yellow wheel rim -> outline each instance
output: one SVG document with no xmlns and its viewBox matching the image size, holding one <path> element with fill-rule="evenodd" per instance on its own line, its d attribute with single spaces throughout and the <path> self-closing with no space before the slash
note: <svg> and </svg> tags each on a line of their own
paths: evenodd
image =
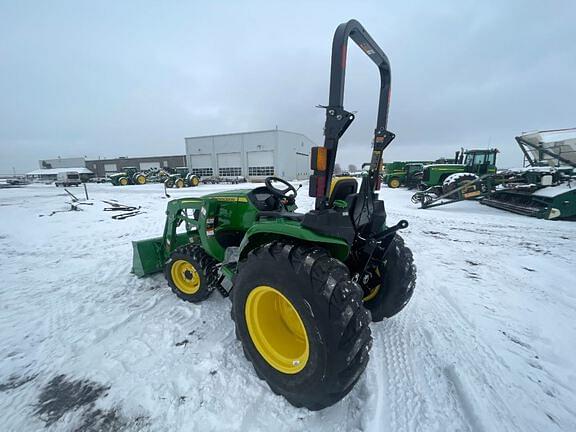
<svg viewBox="0 0 576 432">
<path fill-rule="evenodd" d="M 137 177 L 137 183 L 140 184 L 145 184 L 146 180 L 145 176 L 141 175 Z"/>
<path fill-rule="evenodd" d="M 200 289 L 200 276 L 192 264 L 184 260 L 176 260 L 171 267 L 171 277 L 178 290 L 186 294 L 195 294 Z"/>
<path fill-rule="evenodd" d="M 198 178 L 194 177 L 191 182 L 192 184 L 192 186 L 198 186 L 199 182 Z"/>
<path fill-rule="evenodd" d="M 184 186 L 184 181 L 182 179 L 178 179 L 176 182 L 176 187 L 179 188 L 183 188 Z"/>
<path fill-rule="evenodd" d="M 379 284 L 375 287 L 374 287 L 372 291 L 366 296 L 363 299 L 364 302 L 374 299 L 380 290 L 381 286 L 381 284 Z M 380 276 L 380 272 L 378 268 L 376 268 L 375 273 L 376 273 L 379 278 Z"/>
<path fill-rule="evenodd" d="M 123 186 L 128 185 L 128 180 L 126 178 L 122 178 L 121 180 L 120 178 L 119 184 Z"/>
<path fill-rule="evenodd" d="M 390 187 L 393 188 L 398 188 L 400 185 L 400 181 L 397 179 L 392 179 L 390 182 Z"/>
<path fill-rule="evenodd" d="M 272 287 L 263 285 L 255 288 L 251 291 L 246 301 L 245 314 L 248 330 L 253 343 L 260 354 L 274 369 L 286 374 L 295 374 L 301 371 L 306 366 L 309 356 L 309 343 L 307 333 L 301 318 L 291 302 L 281 293 Z"/>
</svg>

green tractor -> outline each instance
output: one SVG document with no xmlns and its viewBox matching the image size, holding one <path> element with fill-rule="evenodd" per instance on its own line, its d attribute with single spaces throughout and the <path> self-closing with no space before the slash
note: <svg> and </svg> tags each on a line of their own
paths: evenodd
<svg viewBox="0 0 576 432">
<path fill-rule="evenodd" d="M 166 187 L 171 188 L 195 187 L 199 185 L 200 181 L 199 177 L 195 175 L 190 173 L 187 167 L 177 167 L 174 174 L 169 175 L 165 182 Z"/>
<path fill-rule="evenodd" d="M 455 164 L 434 164 L 425 166 L 423 170 L 421 186 L 419 188 L 423 190 L 432 188 L 436 190 L 437 194 L 445 194 L 460 187 L 466 182 L 474 181 L 488 174 L 496 174 L 496 161 L 497 149 L 482 149 L 478 150 L 462 150 L 456 153 Z"/>
<path fill-rule="evenodd" d="M 401 186 L 416 187 L 420 180 L 417 174 L 423 171 L 423 166 L 434 162 L 430 161 L 396 161 L 384 164 L 384 172 L 383 181 L 389 188 L 397 188 Z"/>
<path fill-rule="evenodd" d="M 135 167 L 125 167 L 123 172 L 118 173 L 110 175 L 109 178 L 111 182 L 114 186 L 138 185 L 142 185 L 146 183 L 147 179 L 145 174 L 139 171 L 139 169 Z"/>
<path fill-rule="evenodd" d="M 404 220 L 393 226 L 387 226 L 384 203 L 377 195 L 380 185 L 379 171 L 383 151 L 396 136 L 387 130 L 388 105 L 390 88 L 390 67 L 387 57 L 362 26 L 354 19 L 337 27 L 333 40 L 329 103 L 326 107 L 325 146 L 312 148 L 309 195 L 315 199 L 314 209 L 304 213 L 296 212 L 296 188 L 281 178 L 267 177 L 264 186 L 173 200 L 168 203 L 163 236 L 134 242 L 133 273 L 142 276 L 163 271 L 169 286 L 180 299 L 194 303 L 202 302 L 215 290 L 232 301 L 231 316 L 245 355 L 260 378 L 266 381 L 274 393 L 284 396 L 292 405 L 317 411 L 338 402 L 353 388 L 366 367 L 372 342 L 370 321 L 378 322 L 397 314 L 409 301 L 415 288 L 416 272 L 412 254 L 396 231 L 409 226 Z M 379 68 L 381 80 L 378 115 L 370 164 L 359 185 L 355 178 L 334 176 L 334 167 L 340 138 L 356 117 L 344 109 L 343 102 L 346 51 L 349 37 L 359 46 Z"/>
</svg>

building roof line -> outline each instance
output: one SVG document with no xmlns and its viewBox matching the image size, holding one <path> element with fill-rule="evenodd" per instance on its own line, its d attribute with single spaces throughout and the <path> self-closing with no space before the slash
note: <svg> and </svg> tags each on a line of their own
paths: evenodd
<svg viewBox="0 0 576 432">
<path fill-rule="evenodd" d="M 184 154 L 177 155 L 169 155 L 147 156 L 123 156 L 110 158 L 90 159 L 86 159 L 86 163 L 102 162 L 113 161 L 122 161 L 134 159 L 140 159 L 138 160 L 147 159 L 156 159 L 154 160 L 165 158 L 172 158 L 176 157 L 180 158 L 184 158 L 187 156 Z"/>
<path fill-rule="evenodd" d="M 220 137 L 225 136 L 240 135 L 257 134 L 262 133 L 277 132 L 281 132 L 288 133 L 301 136 L 307 139 L 312 142 L 314 142 L 305 135 L 301 133 L 279 129 L 268 129 L 266 130 L 252 131 L 240 132 L 217 134 L 204 135 L 196 136 L 185 137 L 185 140 L 189 139 L 204 138 Z"/>
</svg>

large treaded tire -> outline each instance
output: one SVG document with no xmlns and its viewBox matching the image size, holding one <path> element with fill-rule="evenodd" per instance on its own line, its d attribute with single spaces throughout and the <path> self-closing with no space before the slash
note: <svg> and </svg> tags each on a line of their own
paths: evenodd
<svg viewBox="0 0 576 432">
<path fill-rule="evenodd" d="M 386 318 L 390 318 L 400 312 L 409 302 L 413 294 L 416 283 L 416 268 L 413 262 L 413 256 L 411 250 L 405 246 L 404 241 L 397 233 L 392 240 L 387 253 L 379 267 L 380 279 L 380 286 L 378 292 L 374 298 L 364 302 L 364 306 L 371 311 L 373 322 L 379 322 Z"/>
<path fill-rule="evenodd" d="M 311 410 L 320 410 L 336 403 L 348 394 L 360 377 L 367 364 L 372 341 L 369 325 L 371 319 L 370 314 L 362 304 L 362 288 L 350 279 L 349 271 L 343 263 L 329 256 L 326 250 L 316 247 L 273 242 L 250 252 L 245 260 L 241 262 L 232 293 L 233 304 L 231 314 L 235 322 L 237 338 L 241 341 L 246 357 L 252 364 L 258 376 L 266 381 L 274 393 L 284 396 L 293 406 L 307 408 Z M 272 367 L 257 350 L 250 336 L 246 321 L 245 307 L 248 296 L 253 289 L 262 285 L 272 286 L 288 298 L 301 318 L 309 341 L 309 358 L 304 368 L 296 374 L 285 374 Z"/>
<path fill-rule="evenodd" d="M 389 179 L 387 184 L 389 188 L 398 188 L 401 186 L 401 182 L 399 178 L 397 177 L 391 177 L 393 178 Z"/>
<path fill-rule="evenodd" d="M 178 297 L 187 302 L 198 303 L 208 298 L 216 286 L 218 278 L 217 272 L 216 261 L 203 250 L 201 246 L 193 244 L 189 244 L 178 248 L 173 251 L 165 265 L 164 270 L 164 275 L 171 289 Z M 200 287 L 197 292 L 193 294 L 182 293 L 172 279 L 171 272 L 172 264 L 178 260 L 185 260 L 192 264 L 198 273 L 200 278 Z"/>
<path fill-rule="evenodd" d="M 449 193 L 453 191 L 464 184 L 464 182 L 477 180 L 480 178 L 476 174 L 470 173 L 455 173 L 450 175 L 443 181 L 442 188 L 442 193 L 445 194 Z"/>
</svg>

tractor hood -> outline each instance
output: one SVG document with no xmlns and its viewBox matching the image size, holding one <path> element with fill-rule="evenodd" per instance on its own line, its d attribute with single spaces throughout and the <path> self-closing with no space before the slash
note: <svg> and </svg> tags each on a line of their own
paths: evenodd
<svg viewBox="0 0 576 432">
<path fill-rule="evenodd" d="M 254 189 L 237 189 L 233 190 L 213 193 L 211 194 L 203 195 L 202 198 L 213 199 L 219 201 L 241 201 L 245 202 L 248 200 L 247 195 Z"/>
<path fill-rule="evenodd" d="M 422 168 L 427 169 L 433 168 L 436 169 L 441 169 L 443 168 L 452 170 L 459 167 L 463 168 L 466 166 L 462 164 L 429 164 L 431 165 L 426 165 Z"/>
</svg>

